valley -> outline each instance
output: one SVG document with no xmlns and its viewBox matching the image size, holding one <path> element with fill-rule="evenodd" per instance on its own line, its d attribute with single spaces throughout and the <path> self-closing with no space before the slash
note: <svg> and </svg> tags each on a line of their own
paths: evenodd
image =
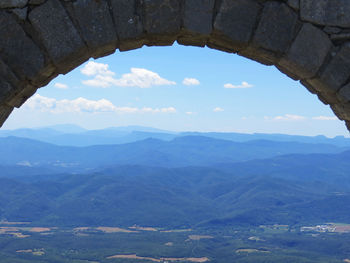
<svg viewBox="0 0 350 263">
<path fill-rule="evenodd" d="M 242 227 L 200 228 L 188 230 L 169 231 L 163 228 L 157 228 L 153 231 L 145 230 L 129 231 L 132 227 L 123 229 L 119 227 L 80 227 L 76 228 L 60 227 L 43 228 L 37 227 L 38 231 L 34 231 L 29 227 L 8 228 L 8 232 L 0 232 L 1 262 L 69 262 L 80 263 L 85 262 L 96 263 L 131 262 L 246 262 L 332 262 L 336 263 L 345 262 L 350 256 L 350 250 L 339 244 L 345 244 L 350 241 L 350 234 L 340 234 L 328 232 L 320 233 L 314 231 L 306 233 L 297 228 L 286 227 L 282 228 L 276 226 Z M 108 231 L 112 229 L 116 231 Z"/>
</svg>

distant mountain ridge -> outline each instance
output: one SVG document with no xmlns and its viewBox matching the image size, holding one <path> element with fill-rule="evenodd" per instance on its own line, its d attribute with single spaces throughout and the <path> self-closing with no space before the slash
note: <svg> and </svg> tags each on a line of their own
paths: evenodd
<svg viewBox="0 0 350 263">
<path fill-rule="evenodd" d="M 214 165 L 218 163 L 229 163 L 245 161 L 256 159 L 264 159 L 282 155 L 295 153 L 300 154 L 320 153 L 331 154 L 340 153 L 349 149 L 327 144 L 309 144 L 294 142 L 281 142 L 262 140 L 243 142 L 236 142 L 200 136 L 186 136 L 182 137 L 177 137 L 170 141 L 166 141 L 150 138 L 140 141 L 125 144 L 113 145 L 99 145 L 83 147 L 64 146 L 60 146 L 30 139 L 14 137 L 10 137 L 0 138 L 0 163 L 3 165 L 12 165 L 53 168 L 59 167 L 66 171 L 71 171 L 78 172 L 84 170 L 95 169 L 99 167 L 115 165 L 142 165 L 162 167 L 207 166 Z"/>
<path fill-rule="evenodd" d="M 350 147 L 350 138 L 345 138 L 341 136 L 333 138 L 328 138 L 324 136 L 302 136 L 278 134 L 254 134 L 232 133 L 204 132 L 174 132 L 148 127 L 136 126 L 114 127 L 98 130 L 87 130 L 75 125 L 57 125 L 42 128 L 30 129 L 4 130 L 0 130 L 0 137 L 4 137 L 13 136 L 27 138 L 46 142 L 59 145 L 72 146 L 88 146 L 106 144 L 121 144 L 133 142 L 151 138 L 170 141 L 177 137 L 190 136 L 203 136 L 218 139 L 228 140 L 238 142 L 245 142 L 253 140 L 264 140 L 286 142 L 292 141 L 306 143 L 319 143 L 330 144 L 342 147 Z"/>
</svg>

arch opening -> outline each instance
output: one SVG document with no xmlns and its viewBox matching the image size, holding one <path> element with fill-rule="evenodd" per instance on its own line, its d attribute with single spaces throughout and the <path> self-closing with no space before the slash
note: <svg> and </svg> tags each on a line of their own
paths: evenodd
<svg viewBox="0 0 350 263">
<path fill-rule="evenodd" d="M 274 133 L 314 136 L 322 134 L 329 137 L 342 135 L 347 136 L 347 132 L 342 122 L 336 118 L 330 108 L 320 104 L 316 97 L 301 86 L 299 82 L 294 81 L 282 74 L 275 67 L 267 67 L 248 59 L 207 48 L 202 48 L 174 45 L 170 47 L 145 47 L 127 52 L 120 52 L 96 60 L 92 59 L 65 75 L 59 76 L 44 88 L 37 91 L 20 109 L 16 109 L 3 126 L 4 129 L 36 128 L 61 124 L 74 124 L 90 130 L 101 129 L 118 126 L 149 126 L 163 130 L 176 132 L 189 131 L 207 132 Z"/>
</svg>

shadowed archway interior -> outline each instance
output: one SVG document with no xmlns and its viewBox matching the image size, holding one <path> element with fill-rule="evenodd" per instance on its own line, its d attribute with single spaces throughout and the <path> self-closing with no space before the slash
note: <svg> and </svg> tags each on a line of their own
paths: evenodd
<svg viewBox="0 0 350 263">
<path fill-rule="evenodd" d="M 92 57 L 97 58 L 111 54 L 117 49 L 125 51 L 146 46 L 159 46 L 172 45 L 176 40 L 179 44 L 202 47 L 207 46 L 221 51 L 238 54 L 266 65 L 273 65 L 291 78 L 299 81 L 312 93 L 316 94 L 323 103 L 330 106 L 339 119 L 344 120 L 350 130 L 350 21 L 350 3 L 346 0 L 154 0 L 5 0 L 0 2 L 0 123 L 2 125 L 14 108 L 20 106 L 41 87 L 45 86 L 58 75 L 67 73 Z"/>
</svg>

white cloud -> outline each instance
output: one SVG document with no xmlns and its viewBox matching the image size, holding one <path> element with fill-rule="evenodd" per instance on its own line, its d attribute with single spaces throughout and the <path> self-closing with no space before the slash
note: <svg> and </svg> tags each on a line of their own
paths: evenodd
<svg viewBox="0 0 350 263">
<path fill-rule="evenodd" d="M 334 116 L 319 116 L 313 117 L 308 118 L 304 116 L 290 114 L 286 114 L 282 116 L 277 116 L 273 117 L 265 116 L 264 118 L 265 120 L 276 121 L 301 121 L 309 119 L 323 121 L 329 121 L 338 120 L 338 118 Z"/>
<path fill-rule="evenodd" d="M 58 100 L 51 98 L 45 97 L 37 94 L 32 97 L 26 102 L 25 107 L 34 110 L 38 110 L 44 112 L 58 113 L 71 112 L 111 112 L 115 111 L 115 106 L 109 101 L 105 99 L 97 100 L 90 100 L 81 97 L 73 100 L 68 100 L 66 99 L 62 100 Z"/>
<path fill-rule="evenodd" d="M 173 107 L 169 107 L 167 108 L 163 108 L 162 107 L 161 112 L 166 113 L 176 113 L 177 112 L 175 108 Z"/>
<path fill-rule="evenodd" d="M 102 88 L 106 88 L 112 86 L 113 81 L 114 83 L 114 78 L 110 76 L 98 75 L 93 79 L 87 80 L 82 81 L 83 84 L 89 86 Z"/>
<path fill-rule="evenodd" d="M 197 113 L 189 111 L 185 113 L 188 115 L 193 115 Z"/>
<path fill-rule="evenodd" d="M 56 83 L 55 82 L 54 87 L 61 89 L 68 89 L 69 88 L 68 85 L 60 83 Z"/>
<path fill-rule="evenodd" d="M 217 107 L 212 110 L 215 112 L 222 112 L 225 110 L 223 108 Z"/>
<path fill-rule="evenodd" d="M 225 84 L 224 87 L 224 88 L 231 89 L 240 89 L 249 88 L 253 87 L 253 85 L 248 83 L 248 82 L 243 81 L 240 85 L 234 85 L 230 83 Z"/>
<path fill-rule="evenodd" d="M 124 74 L 123 73 L 122 78 L 114 80 L 113 84 L 117 86 L 131 87 L 148 88 L 152 86 L 173 85 L 177 84 L 175 83 L 177 82 L 170 81 L 160 77 L 157 73 L 141 68 L 131 68 L 131 73 Z"/>
<path fill-rule="evenodd" d="M 144 113 L 176 113 L 176 109 L 174 107 L 162 108 L 154 108 L 156 109 L 145 107 L 141 109 L 140 108 L 139 112 Z"/>
<path fill-rule="evenodd" d="M 311 119 L 316 120 L 327 121 L 338 120 L 338 118 L 334 116 L 335 117 L 327 116 L 316 116 L 318 117 L 314 117 Z"/>
<path fill-rule="evenodd" d="M 270 117 L 265 116 L 264 118 L 265 120 L 282 121 L 299 121 L 306 120 L 306 117 L 298 115 L 288 114 L 286 114 L 282 116 Z"/>
<path fill-rule="evenodd" d="M 192 78 L 186 78 L 183 80 L 183 84 L 187 86 L 196 85 L 200 85 L 200 81 L 198 79 Z"/>
<path fill-rule="evenodd" d="M 106 88 L 111 86 L 126 87 L 151 88 L 149 87 L 156 86 L 174 85 L 177 83 L 161 77 L 159 74 L 143 68 L 131 68 L 131 72 L 122 75 L 119 79 L 114 77 L 115 73 L 109 70 L 109 66 L 106 64 L 97 63 L 90 60 L 81 70 L 82 74 L 89 76 L 94 76 L 93 79 L 86 80 L 81 83 L 89 86 Z"/>
<path fill-rule="evenodd" d="M 43 112 L 48 112 L 56 114 L 61 113 L 78 113 L 82 112 L 97 113 L 105 112 L 126 113 L 176 113 L 176 109 L 174 107 L 158 108 L 150 108 L 146 107 L 142 108 L 132 107 L 118 107 L 108 100 L 104 99 L 98 100 L 90 100 L 81 97 L 73 100 L 58 100 L 51 98 L 46 97 L 36 94 L 27 101 L 24 106 L 25 107 L 32 110 L 37 110 Z"/>
<path fill-rule="evenodd" d="M 111 76 L 115 75 L 115 73 L 109 70 L 109 65 L 107 64 L 98 63 L 93 61 L 89 61 L 81 70 L 81 73 L 87 76 L 101 75 L 106 76 Z"/>
</svg>

